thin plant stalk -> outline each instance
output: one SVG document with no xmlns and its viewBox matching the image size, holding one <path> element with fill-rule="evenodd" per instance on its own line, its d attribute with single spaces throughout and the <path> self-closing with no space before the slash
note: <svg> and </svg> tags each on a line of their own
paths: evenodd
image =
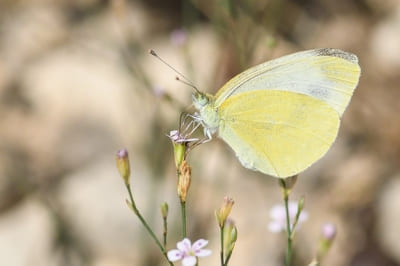
<svg viewBox="0 0 400 266">
<path fill-rule="evenodd" d="M 230 252 L 227 257 L 225 261 L 225 262 L 224 266 L 227 266 L 232 254 L 232 252 Z"/>
<path fill-rule="evenodd" d="M 220 254 L 221 266 L 225 266 L 224 259 L 224 251 L 225 253 L 224 248 L 224 226 L 220 227 L 220 237 L 221 249 Z"/>
<path fill-rule="evenodd" d="M 183 238 L 186 238 L 187 234 L 186 223 L 186 203 L 183 201 L 180 202 L 181 206 L 181 210 L 182 224 L 182 234 Z"/>
<path fill-rule="evenodd" d="M 283 188 L 284 194 L 284 202 L 286 214 L 286 219 L 287 239 L 287 246 L 285 260 L 285 266 L 289 266 L 291 265 L 292 247 L 292 235 L 290 223 L 289 208 L 289 194 L 287 189 L 285 180 L 281 179 L 280 181 Z"/>
<path fill-rule="evenodd" d="M 165 218 L 167 217 L 163 218 L 163 245 L 164 249 L 166 249 L 167 241 L 167 233 L 168 227 L 166 226 L 168 226 L 167 222 L 167 218 Z"/>
<path fill-rule="evenodd" d="M 167 260 L 170 266 L 173 266 L 173 262 L 169 261 L 166 250 L 155 235 L 154 233 L 137 208 L 135 203 L 133 197 L 130 185 L 126 185 L 130 199 L 130 201 L 132 209 L 141 222 L 142 224 L 153 239 L 160 250 L 164 256 Z"/>
</svg>

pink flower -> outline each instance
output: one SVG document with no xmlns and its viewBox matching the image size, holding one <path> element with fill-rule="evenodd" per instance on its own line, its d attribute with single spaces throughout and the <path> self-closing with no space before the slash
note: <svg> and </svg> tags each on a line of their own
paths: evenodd
<svg viewBox="0 0 400 266">
<path fill-rule="evenodd" d="M 268 228 L 272 232 L 281 232 L 286 230 L 286 211 L 284 205 L 276 205 L 271 208 L 270 212 L 270 216 L 272 220 L 269 224 Z M 291 228 L 293 228 L 293 223 L 295 219 L 297 213 L 298 207 L 298 203 L 296 202 L 289 201 L 288 208 L 289 206 L 289 215 L 291 223 Z M 303 210 L 300 214 L 298 221 L 297 226 L 304 222 L 308 219 L 308 214 L 307 212 Z"/>
<path fill-rule="evenodd" d="M 334 224 L 330 223 L 325 223 L 322 227 L 322 234 L 323 238 L 330 241 L 334 239 L 336 235 L 336 228 Z"/>
<path fill-rule="evenodd" d="M 185 44 L 187 40 L 187 34 L 185 30 L 183 29 L 174 29 L 170 35 L 170 37 L 171 43 L 177 46 L 181 46 Z"/>
<path fill-rule="evenodd" d="M 174 261 L 182 260 L 182 266 L 192 266 L 196 265 L 197 259 L 196 257 L 205 257 L 211 255 L 211 250 L 205 249 L 201 249 L 208 244 L 208 240 L 200 239 L 198 240 L 191 245 L 191 241 L 187 238 L 186 238 L 181 241 L 177 243 L 177 249 L 170 250 L 167 254 L 168 258 L 171 262 L 176 262 Z"/>
<path fill-rule="evenodd" d="M 178 130 L 173 130 L 171 131 L 170 131 L 169 135 L 167 135 L 173 142 L 177 143 L 181 143 L 185 144 L 185 143 L 189 144 L 189 143 L 198 141 L 200 139 L 196 138 L 187 138 L 181 134 Z"/>
</svg>

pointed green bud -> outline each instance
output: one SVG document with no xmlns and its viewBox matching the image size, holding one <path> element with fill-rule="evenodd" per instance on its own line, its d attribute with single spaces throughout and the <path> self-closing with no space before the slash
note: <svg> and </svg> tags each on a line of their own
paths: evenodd
<svg viewBox="0 0 400 266">
<path fill-rule="evenodd" d="M 224 244 L 223 242 L 226 253 L 228 257 L 232 252 L 235 246 L 235 245 L 237 238 L 237 229 L 233 220 L 231 219 L 227 219 L 224 226 L 223 231 L 224 240 L 223 238 Z"/>
<path fill-rule="evenodd" d="M 299 201 L 298 204 L 298 213 L 300 213 L 304 208 L 305 201 L 305 197 L 303 196 L 302 196 Z"/>
<path fill-rule="evenodd" d="M 171 140 L 173 145 L 174 151 L 174 157 L 176 168 L 177 169 L 179 169 L 181 164 L 185 159 L 186 155 L 192 146 L 195 146 L 196 142 L 197 144 L 199 140 L 198 138 L 187 138 L 189 137 L 184 134 L 183 136 L 178 130 L 171 130 L 168 136 Z"/>
<path fill-rule="evenodd" d="M 174 153 L 174 157 L 176 168 L 177 169 L 179 169 L 184 159 L 186 150 L 186 145 L 181 143 L 173 143 Z"/>
<path fill-rule="evenodd" d="M 184 160 L 187 146 L 186 142 L 184 141 L 185 139 L 180 135 L 179 131 L 175 130 L 172 130 L 168 136 L 171 140 L 173 145 L 174 153 L 174 159 L 176 167 L 176 169 L 179 169 L 181 164 L 183 161 Z"/>
<path fill-rule="evenodd" d="M 163 202 L 160 207 L 161 211 L 162 218 L 165 219 L 167 218 L 168 214 L 168 210 L 169 208 L 167 203 L 165 202 Z"/>
</svg>

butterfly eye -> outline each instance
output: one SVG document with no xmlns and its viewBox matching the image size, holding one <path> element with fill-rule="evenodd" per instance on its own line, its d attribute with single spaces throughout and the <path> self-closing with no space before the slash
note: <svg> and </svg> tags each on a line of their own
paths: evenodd
<svg viewBox="0 0 400 266">
<path fill-rule="evenodd" d="M 193 101 L 197 104 L 201 106 L 203 106 L 207 105 L 208 101 L 208 97 L 205 94 L 201 93 L 195 93 L 193 96 Z"/>
</svg>

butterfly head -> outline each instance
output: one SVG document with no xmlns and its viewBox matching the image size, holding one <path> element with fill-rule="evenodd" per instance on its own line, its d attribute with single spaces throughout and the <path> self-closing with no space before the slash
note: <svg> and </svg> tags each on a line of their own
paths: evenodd
<svg viewBox="0 0 400 266">
<path fill-rule="evenodd" d="M 197 91 L 192 94 L 192 100 L 194 105 L 197 110 L 201 110 L 202 109 L 209 104 L 210 100 L 210 97 L 206 94 L 202 92 L 198 91 Z"/>
</svg>

